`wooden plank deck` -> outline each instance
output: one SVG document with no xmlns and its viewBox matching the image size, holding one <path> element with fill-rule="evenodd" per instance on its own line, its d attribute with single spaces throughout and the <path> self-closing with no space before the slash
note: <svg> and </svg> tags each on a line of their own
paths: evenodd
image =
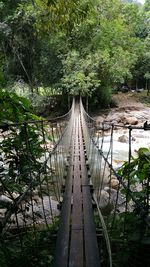
<svg viewBox="0 0 150 267">
<path fill-rule="evenodd" d="M 70 165 L 67 176 L 64 196 L 62 208 L 61 213 L 60 225 L 58 233 L 56 248 L 55 260 L 54 267 L 99 267 L 100 265 L 99 253 L 98 248 L 93 214 L 92 201 L 90 190 L 89 180 L 88 177 L 83 144 L 84 140 L 83 136 L 81 119 L 79 109 L 79 104 L 76 104 L 74 123 L 72 134 Z"/>
</svg>

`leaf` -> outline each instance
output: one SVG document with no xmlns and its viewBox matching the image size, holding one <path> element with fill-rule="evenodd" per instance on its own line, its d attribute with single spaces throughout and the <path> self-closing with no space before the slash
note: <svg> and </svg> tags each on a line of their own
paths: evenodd
<svg viewBox="0 0 150 267">
<path fill-rule="evenodd" d="M 139 149 L 138 152 L 139 157 L 141 157 L 150 151 L 148 150 L 150 149 L 146 148 L 143 147 Z"/>
</svg>

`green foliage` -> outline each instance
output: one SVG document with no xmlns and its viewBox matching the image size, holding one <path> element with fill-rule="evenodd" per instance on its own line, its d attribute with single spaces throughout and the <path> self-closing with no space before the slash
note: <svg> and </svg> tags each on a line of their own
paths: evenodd
<svg viewBox="0 0 150 267">
<path fill-rule="evenodd" d="M 144 10 L 147 12 L 149 12 L 150 10 L 150 0 L 145 0 L 144 6 Z"/>
<path fill-rule="evenodd" d="M 10 92 L 12 93 L 2 90 L 0 90 L 0 121 L 11 122 L 23 122 L 30 119 L 39 119 L 35 115 L 31 113 L 31 110 L 29 102 L 26 98 L 22 97 L 20 97 L 14 93 Z"/>
<path fill-rule="evenodd" d="M 5 56 L 5 63 L 3 67 L 4 71 L 5 80 L 9 80 L 11 74 L 15 79 L 21 77 L 25 80 L 31 85 L 32 75 L 31 69 L 32 67 L 32 55 L 31 51 L 33 47 L 34 40 L 33 27 L 33 17 L 28 16 L 27 12 L 25 15 L 23 8 L 19 7 L 19 3 L 17 0 L 12 9 L 11 1 L 8 1 L 8 4 L 5 3 L 3 8 L 4 14 L 0 29 L 1 39 L 0 41 L 2 49 L 2 52 Z M 5 10 L 8 10 L 8 15 L 5 14 Z"/>
<path fill-rule="evenodd" d="M 149 201 L 148 201 L 150 193 L 149 187 L 150 167 L 150 153 L 149 149 L 145 148 L 140 148 L 138 152 L 138 156 L 137 158 L 133 158 L 131 162 L 130 163 L 126 162 L 124 164 L 119 170 L 119 174 L 122 176 L 125 181 L 127 180 L 131 188 L 132 191 L 133 189 L 133 195 L 142 203 L 144 208 L 145 208 L 145 212 L 148 209 L 149 205 Z"/>
<path fill-rule="evenodd" d="M 30 198 L 32 194 L 31 192 L 36 186 L 41 185 L 40 175 L 46 172 L 40 159 L 42 158 L 44 152 L 43 143 L 44 126 L 41 127 L 35 124 L 29 123 L 26 121 L 33 119 L 38 119 L 40 118 L 31 113 L 31 108 L 27 99 L 18 96 L 14 93 L 9 93 L 1 90 L 0 97 L 1 105 L 0 130 L 1 134 L 0 147 L 0 193 L 7 195 L 14 205 L 22 195 L 26 192 L 29 194 L 24 195 L 24 199 L 26 202 L 26 196 Z M 15 236 L 11 235 L 11 240 L 8 235 L 6 238 L 0 237 L 0 267 L 19 266 L 27 267 L 25 266 L 52 266 L 54 253 L 55 241 L 53 235 L 58 227 L 58 220 L 51 225 L 47 231 L 38 232 L 32 231 L 20 232 Z M 19 213 L 20 211 L 18 207 L 14 209 L 12 204 L 6 204 L 2 202 L 0 204 L 0 208 L 5 208 L 7 215 L 9 210 L 13 214 L 14 212 Z M 0 232 L 3 226 L 1 220 L 0 225 Z M 13 197 L 16 193 L 17 198 Z M 45 139 L 47 137 L 45 132 Z M 28 193 L 27 188 L 29 188 Z"/>
<path fill-rule="evenodd" d="M 40 10 L 38 19 L 36 22 L 36 26 L 40 32 L 42 26 L 42 31 L 49 32 L 57 32 L 58 30 L 62 30 L 66 32 L 66 33 L 70 33 L 72 29 L 77 24 L 82 20 L 84 19 L 88 10 L 88 2 L 90 1 L 82 1 L 82 2 L 78 0 L 77 1 L 73 0 L 63 0 L 59 1 L 57 0 L 53 1 L 49 1 L 45 0 L 44 1 L 40 0 L 35 0 L 35 6 Z M 45 16 L 46 13 L 46 18 Z"/>
<path fill-rule="evenodd" d="M 2 174 L 3 176 L 3 184 L 13 192 L 17 189 L 17 192 L 21 190 L 21 194 L 26 185 L 30 184 L 32 179 L 31 173 L 37 172 L 40 168 L 42 164 L 37 161 L 41 157 L 43 150 L 41 147 L 42 142 L 39 139 L 39 134 L 35 132 L 37 131 L 37 127 L 29 126 L 24 125 L 19 127 L 16 132 L 16 127 L 10 127 L 9 129 L 11 132 L 6 139 L 1 142 L 0 146 L 3 152 L 3 159 L 7 166 L 7 167 Z"/>
<path fill-rule="evenodd" d="M 135 267 L 140 265 L 139 264 L 139 260 L 142 265 L 139 266 L 147 266 L 149 266 L 149 254 L 150 236 L 150 232 L 148 227 L 146 226 L 144 221 L 134 212 L 125 212 L 117 214 L 116 215 L 115 220 L 113 220 L 113 216 L 109 218 L 108 225 L 112 226 L 112 220 L 113 222 L 113 228 L 110 228 L 109 236 L 110 236 L 112 246 L 112 250 L 113 266 L 119 267 L 121 266 L 125 267 L 127 266 L 132 262 Z"/>
<path fill-rule="evenodd" d="M 111 90 L 126 82 L 135 87 L 134 83 L 140 81 L 143 87 L 148 86 L 149 78 L 149 17 L 148 0 L 143 7 L 136 4 L 135 0 L 130 4 L 125 1 L 113 0 L 86 0 L 76 1 L 72 0 L 50 1 L 45 0 L 25 1 L 15 1 L 12 6 L 12 1 L 1 1 L 0 10 L 1 14 L 0 29 L 0 42 L 1 46 L 0 65 L 0 82 L 4 85 L 22 79 L 28 84 L 33 95 L 38 92 L 38 87 L 44 86 L 53 88 L 59 93 L 71 94 L 76 95 L 80 94 L 89 96 L 96 95 L 96 102 L 104 103 L 104 106 L 108 106 L 111 99 Z"/>
<path fill-rule="evenodd" d="M 56 232 L 58 229 L 58 221 L 56 221 L 51 225 L 50 225 L 48 230 L 44 230 L 42 231 L 21 233 L 19 234 L 19 238 L 14 238 L 10 240 L 9 238 L 4 240 L 0 240 L 0 266 L 3 267 L 20 266 L 24 267 L 29 266 L 29 267 L 42 266 L 48 266 L 52 267 L 53 265 L 54 254 L 55 246 L 55 240 L 52 235 L 56 234 Z"/>
<path fill-rule="evenodd" d="M 5 163 L 0 170 L 0 175 L 1 183 L 5 190 L 12 193 L 15 192 L 22 194 L 28 185 L 35 179 L 33 174 L 37 173 L 42 165 L 39 161 L 44 151 L 42 147 L 43 140 L 40 139 L 41 131 L 38 126 L 26 123 L 27 120 L 32 119 L 38 119 L 40 118 L 31 113 L 31 109 L 28 100 L 24 98 L 18 96 L 14 93 L 10 93 L 1 91 L 0 98 L 1 103 L 0 124 L 0 128 L 2 136 L 0 143 L 0 148 L 2 161 Z"/>
<path fill-rule="evenodd" d="M 150 192 L 149 188 L 150 166 L 150 153 L 149 149 L 145 148 L 140 148 L 138 152 L 138 158 L 132 158 L 131 162 L 126 162 L 119 168 L 118 174 L 123 178 L 123 182 L 127 185 L 126 189 L 121 188 L 121 193 L 125 196 L 127 201 L 130 208 L 124 212 L 116 213 L 115 216 L 111 214 L 108 219 L 108 225 L 110 237 L 112 244 L 113 262 L 114 266 L 128 266 L 131 261 L 133 262 L 133 266 L 139 266 L 139 265 L 138 258 L 142 264 L 141 266 L 149 266 L 149 254 L 147 254 L 149 249 L 150 241 L 150 231 L 147 224 L 144 220 L 145 216 L 149 216 L 149 198 Z M 128 185 L 132 192 L 132 196 L 140 203 L 140 208 L 135 205 L 131 199 L 131 195 L 129 194 Z M 141 213 L 141 208 L 146 211 L 144 214 L 143 210 Z M 142 256 L 145 255 L 145 258 Z"/>
<path fill-rule="evenodd" d="M 64 74 L 62 80 L 61 78 L 61 82 L 60 86 L 62 86 L 65 91 L 72 95 L 79 95 L 81 94 L 83 96 L 87 95 L 91 96 L 93 91 L 100 86 L 100 81 L 96 72 L 96 64 L 90 55 L 83 59 L 81 58 L 79 53 L 77 51 L 73 51 L 68 53 L 66 58 L 63 62 L 63 66 L 64 66 L 63 70 Z"/>
<path fill-rule="evenodd" d="M 121 213 L 116 215 L 112 231 L 111 238 L 114 242 L 115 240 L 118 241 L 123 242 L 123 239 L 127 244 L 130 242 L 142 242 L 142 238 L 144 241 L 144 237 L 145 227 L 142 227 L 143 223 L 143 222 L 139 216 L 138 216 L 133 212 L 123 212 Z M 111 226 L 112 219 L 110 216 L 109 221 L 109 222 Z"/>
</svg>

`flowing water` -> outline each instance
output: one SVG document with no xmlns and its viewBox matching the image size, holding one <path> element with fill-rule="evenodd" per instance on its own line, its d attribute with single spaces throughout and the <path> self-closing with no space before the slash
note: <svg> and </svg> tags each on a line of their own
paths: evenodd
<svg viewBox="0 0 150 267">
<path fill-rule="evenodd" d="M 113 148 L 113 164 L 115 168 L 121 166 L 124 161 L 128 161 L 129 157 L 129 144 L 128 131 L 126 130 L 120 129 L 114 131 L 112 146 Z M 144 147 L 150 149 L 150 131 L 146 131 L 139 129 L 134 129 L 136 130 L 132 130 L 131 145 L 131 155 L 134 157 L 136 157 L 138 153 L 139 148 Z M 107 156 L 107 154 L 110 148 L 110 139 L 111 139 L 110 135 L 106 135 L 108 136 L 105 136 L 104 135 L 102 151 L 103 150 L 105 156 Z M 121 142 L 119 141 L 119 137 L 123 136 L 125 134 L 127 142 Z M 99 148 L 101 148 L 102 137 L 99 140 Z M 109 155 L 109 159 L 110 157 L 112 155 Z"/>
</svg>

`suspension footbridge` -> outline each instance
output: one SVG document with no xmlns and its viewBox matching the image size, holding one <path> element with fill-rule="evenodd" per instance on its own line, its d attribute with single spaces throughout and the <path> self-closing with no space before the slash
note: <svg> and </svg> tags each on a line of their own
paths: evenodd
<svg viewBox="0 0 150 267">
<path fill-rule="evenodd" d="M 65 195 L 61 214 L 61 226 L 58 235 L 56 254 L 56 259 L 55 266 L 68 266 L 72 267 L 93 266 L 100 266 L 98 247 L 96 237 L 96 232 L 94 222 L 93 212 L 92 207 L 92 197 L 90 191 L 90 185 L 89 181 L 87 168 L 86 164 L 85 151 L 86 151 L 82 129 L 82 121 L 81 117 L 79 104 L 77 103 L 75 109 L 71 140 L 70 157 L 69 162 L 68 175 L 67 175 Z"/>
<path fill-rule="evenodd" d="M 143 132 L 149 128 L 117 125 L 112 124 L 107 127 L 107 134 L 105 134 L 106 128 L 103 123 L 99 125 L 88 115 L 84 109 L 81 99 L 77 99 L 73 101 L 71 110 L 64 116 L 55 119 L 8 124 L 1 128 L 0 138 L 1 142 L 0 188 L 1 192 L 0 201 L 0 240 L 1 254 L 0 266 L 4 267 L 19 264 L 17 260 L 25 256 L 21 266 L 34 266 L 32 261 L 37 260 L 36 266 L 75 267 L 122 266 L 122 259 L 124 259 L 124 266 L 149 266 L 149 227 L 150 223 L 149 212 L 149 176 L 144 177 L 139 186 L 136 176 L 134 184 L 130 178 L 131 169 L 136 172 L 137 165 L 132 160 L 132 133 L 135 129 Z M 125 128 L 129 137 L 129 150 L 127 162 L 122 172 L 119 173 L 114 165 L 114 156 L 113 137 L 115 129 Z M 149 153 L 145 154 L 146 166 L 149 167 Z M 15 247 L 15 256 L 12 252 L 11 244 Z M 112 187 L 112 180 L 117 181 L 115 187 Z M 107 138 L 108 148 L 104 150 Z M 57 230 L 50 235 L 52 228 Z M 40 235 L 43 229 L 47 231 Z M 109 144 L 108 141 L 108 130 L 109 132 Z M 137 194 L 137 185 L 139 194 Z M 31 234 L 33 238 L 31 243 Z"/>
</svg>

